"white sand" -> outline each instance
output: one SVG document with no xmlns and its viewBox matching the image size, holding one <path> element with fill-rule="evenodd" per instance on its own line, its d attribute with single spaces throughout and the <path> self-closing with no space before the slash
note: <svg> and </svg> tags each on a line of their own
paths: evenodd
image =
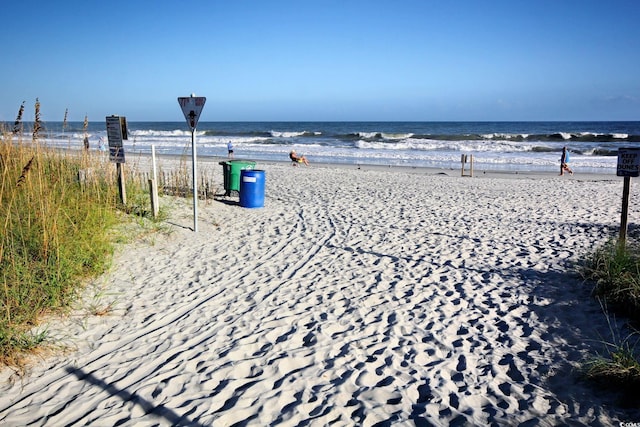
<svg viewBox="0 0 640 427">
<path fill-rule="evenodd" d="M 238 198 L 199 204 L 199 233 L 193 233 L 192 201 L 180 199 L 170 216 L 171 235 L 156 235 L 121 249 L 110 273 L 97 281 L 96 305 L 115 300 L 114 312 L 104 317 L 73 316 L 64 323 L 50 325 L 51 333 L 76 350 L 39 361 L 22 380 L 5 369 L 0 377 L 0 425 L 136 425 L 364 425 L 540 425 L 574 424 L 608 425 L 617 421 L 634 421 L 633 413 L 614 407 L 616 396 L 583 383 L 575 370 L 584 356 L 603 349 L 598 342 L 609 330 L 597 303 L 589 299 L 589 290 L 571 270 L 571 264 L 618 232 L 623 181 L 615 176 L 485 175 L 462 179 L 459 171 L 385 170 L 267 164 L 265 208 L 247 210 L 236 205 Z M 638 196 L 633 195 L 630 223 L 638 223 Z M 217 172 L 222 183 L 222 167 L 211 163 Z"/>
</svg>

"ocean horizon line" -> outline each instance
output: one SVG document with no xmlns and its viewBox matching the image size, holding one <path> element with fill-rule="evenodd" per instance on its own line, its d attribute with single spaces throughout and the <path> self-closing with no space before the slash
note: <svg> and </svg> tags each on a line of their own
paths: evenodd
<svg viewBox="0 0 640 427">
<path fill-rule="evenodd" d="M 510 124 L 517 123 L 618 123 L 640 123 L 640 120 L 199 120 L 199 123 L 480 123 L 484 124 L 499 123 L 506 123 Z M 141 119 L 126 119 L 131 123 L 173 123 L 186 122 L 177 118 L 172 120 Z M 65 123 L 65 120 L 42 120 L 41 123 Z M 83 120 L 67 120 L 66 123 L 83 123 Z M 0 123 L 14 125 L 15 121 L 4 121 Z M 22 120 L 21 123 L 34 123 L 34 120 Z M 119 115 L 126 118 L 126 115 Z M 90 123 L 96 121 L 92 120 Z"/>
</svg>

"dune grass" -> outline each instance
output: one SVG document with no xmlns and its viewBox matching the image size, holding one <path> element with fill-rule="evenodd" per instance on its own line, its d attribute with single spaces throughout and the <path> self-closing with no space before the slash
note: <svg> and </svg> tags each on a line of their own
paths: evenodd
<svg viewBox="0 0 640 427">
<path fill-rule="evenodd" d="M 586 377 L 602 385 L 621 390 L 621 391 L 636 390 L 640 384 L 640 363 L 638 360 L 637 345 L 639 337 L 635 334 L 630 334 L 621 340 L 603 341 L 605 348 L 604 352 L 593 357 L 586 361 L 584 368 Z"/>
<path fill-rule="evenodd" d="M 626 390 L 636 389 L 640 384 L 640 357 L 637 346 L 640 337 L 636 329 L 640 321 L 640 244 L 634 240 L 623 246 L 612 240 L 588 257 L 581 269 L 582 276 L 595 285 L 592 294 L 615 312 L 630 319 L 630 331 L 623 339 L 611 324 L 612 340 L 603 340 L 604 351 L 586 362 L 584 368 L 586 377 L 606 386 Z M 607 320 L 611 319 L 606 309 Z"/>
<path fill-rule="evenodd" d="M 111 232 L 120 215 L 117 206 L 118 195 L 113 170 L 108 163 L 92 158 L 88 153 L 62 154 L 42 147 L 36 143 L 17 141 L 11 132 L 4 131 L 0 143 L 0 364 L 19 365 L 23 353 L 40 345 L 45 338 L 41 332 L 31 332 L 43 314 L 65 309 L 73 300 L 87 278 L 98 275 L 107 269 L 113 253 L 113 239 Z M 89 178 L 81 184 L 78 179 L 79 170 L 90 171 Z"/>
<path fill-rule="evenodd" d="M 628 317 L 634 322 L 640 322 L 640 243 L 633 240 L 628 242 L 625 246 L 619 245 L 616 241 L 612 240 L 594 252 L 591 256 L 587 258 L 582 271 L 583 276 L 595 285 L 593 291 L 594 296 L 606 301 L 607 305 L 611 307 L 617 312 Z"/>
</svg>

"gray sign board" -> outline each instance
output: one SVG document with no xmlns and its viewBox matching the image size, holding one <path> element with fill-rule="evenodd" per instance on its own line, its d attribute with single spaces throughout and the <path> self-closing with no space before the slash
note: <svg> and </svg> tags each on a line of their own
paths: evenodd
<svg viewBox="0 0 640 427">
<path fill-rule="evenodd" d="M 630 177 L 636 177 L 640 176 L 640 148 L 621 148 L 618 150 L 617 169 L 617 176 Z"/>
</svg>

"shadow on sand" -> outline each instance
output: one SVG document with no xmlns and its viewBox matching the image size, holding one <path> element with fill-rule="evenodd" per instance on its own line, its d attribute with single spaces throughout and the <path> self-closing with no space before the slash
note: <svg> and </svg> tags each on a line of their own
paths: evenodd
<svg viewBox="0 0 640 427">
<path fill-rule="evenodd" d="M 125 390 L 119 389 L 113 385 L 109 384 L 89 373 L 84 372 L 82 369 L 71 367 L 66 367 L 67 372 L 74 375 L 80 380 L 101 388 L 112 396 L 117 397 L 126 402 L 131 402 L 139 406 L 144 410 L 146 414 L 152 414 L 160 418 L 163 418 L 175 426 L 184 426 L 197 427 L 203 425 L 189 419 L 188 417 L 179 415 L 171 409 L 161 404 L 156 405 L 149 401 L 135 394 L 133 394 Z"/>
</svg>

